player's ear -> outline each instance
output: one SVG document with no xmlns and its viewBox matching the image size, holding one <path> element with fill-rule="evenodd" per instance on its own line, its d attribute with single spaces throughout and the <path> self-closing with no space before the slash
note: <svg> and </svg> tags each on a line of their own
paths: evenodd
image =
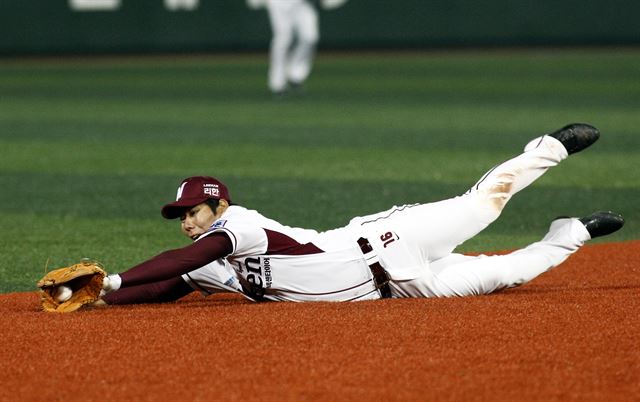
<svg viewBox="0 0 640 402">
<path fill-rule="evenodd" d="M 218 205 L 215 212 L 217 213 L 221 213 L 225 211 L 229 206 L 229 205 L 228 201 L 224 199 L 220 199 Z"/>
</svg>

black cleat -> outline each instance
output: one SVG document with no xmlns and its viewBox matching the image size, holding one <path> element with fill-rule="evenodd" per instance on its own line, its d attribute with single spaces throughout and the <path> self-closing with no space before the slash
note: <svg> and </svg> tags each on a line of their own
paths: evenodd
<svg viewBox="0 0 640 402">
<path fill-rule="evenodd" d="M 570 124 L 548 135 L 560 141 L 564 145 L 569 155 L 580 151 L 588 147 L 598 140 L 600 134 L 597 128 L 587 124 L 575 123 L 574 124 Z"/>
<path fill-rule="evenodd" d="M 589 216 L 578 219 L 586 227 L 592 239 L 610 234 L 622 228 L 624 224 L 624 220 L 621 215 L 610 211 L 606 212 L 595 212 Z"/>
</svg>

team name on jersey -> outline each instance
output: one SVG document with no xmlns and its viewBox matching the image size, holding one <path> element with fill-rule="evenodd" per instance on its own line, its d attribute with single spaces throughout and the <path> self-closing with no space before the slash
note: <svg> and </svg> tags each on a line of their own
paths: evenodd
<svg viewBox="0 0 640 402">
<path fill-rule="evenodd" d="M 256 299 L 263 299 L 265 289 L 271 288 L 273 280 L 270 257 L 248 257 L 243 259 L 236 259 L 230 260 L 235 271 L 241 275 L 243 289 L 252 297 Z"/>
</svg>

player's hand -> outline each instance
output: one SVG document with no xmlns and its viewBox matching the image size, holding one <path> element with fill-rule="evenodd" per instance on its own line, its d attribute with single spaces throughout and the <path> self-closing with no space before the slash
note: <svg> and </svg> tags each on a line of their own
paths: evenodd
<svg viewBox="0 0 640 402">
<path fill-rule="evenodd" d="M 103 280 L 102 289 L 100 293 L 100 297 L 101 297 L 109 293 L 117 290 L 120 288 L 122 281 L 118 274 L 114 274 L 105 276 Z"/>
</svg>

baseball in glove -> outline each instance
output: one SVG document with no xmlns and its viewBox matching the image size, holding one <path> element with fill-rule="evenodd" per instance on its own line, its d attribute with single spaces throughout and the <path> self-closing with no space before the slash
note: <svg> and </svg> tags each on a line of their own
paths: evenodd
<svg viewBox="0 0 640 402">
<path fill-rule="evenodd" d="M 80 263 L 48 272 L 36 285 L 40 289 L 42 309 L 47 312 L 51 312 L 66 313 L 75 311 L 84 305 L 92 303 L 99 299 L 106 273 L 99 263 L 85 259 L 83 259 Z"/>
</svg>

